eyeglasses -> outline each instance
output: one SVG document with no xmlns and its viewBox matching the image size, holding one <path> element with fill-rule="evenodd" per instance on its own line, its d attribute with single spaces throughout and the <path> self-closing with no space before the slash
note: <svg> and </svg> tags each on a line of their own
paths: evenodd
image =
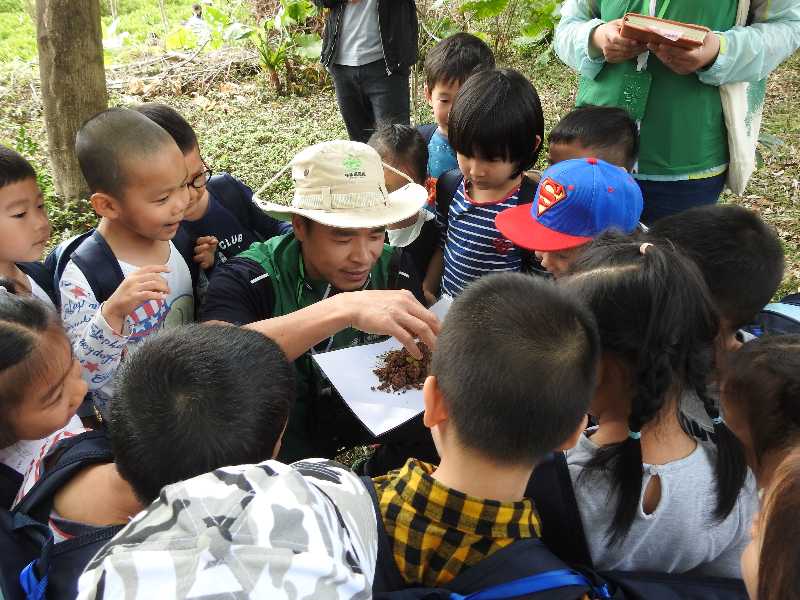
<svg viewBox="0 0 800 600">
<path fill-rule="evenodd" d="M 187 183 L 187 187 L 190 186 L 196 189 L 201 189 L 205 187 L 213 173 L 212 169 L 209 168 L 205 165 L 207 168 Z"/>
</svg>

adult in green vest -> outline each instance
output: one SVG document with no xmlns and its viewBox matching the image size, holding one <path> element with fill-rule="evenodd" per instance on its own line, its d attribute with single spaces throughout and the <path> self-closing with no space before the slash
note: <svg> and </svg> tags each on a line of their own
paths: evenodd
<svg viewBox="0 0 800 600">
<path fill-rule="evenodd" d="M 729 156 L 727 134 L 718 86 L 725 83 L 762 80 L 800 46 L 800 0 L 750 0 L 747 27 L 734 26 L 739 0 L 566 0 L 561 11 L 562 17 L 555 35 L 555 49 L 561 60 L 581 73 L 576 105 L 625 106 L 640 123 L 640 156 L 634 175 L 642 189 L 644 201 L 642 220 L 645 224 L 696 205 L 716 203 L 723 188 Z M 663 44 L 645 44 L 620 36 L 622 17 L 630 12 L 711 28 L 701 47 L 691 50 Z"/>
<path fill-rule="evenodd" d="M 203 321 L 249 326 L 275 339 L 293 362 L 297 382 L 296 397 L 278 459 L 286 463 L 314 456 L 331 457 L 343 447 L 374 442 L 353 415 L 325 392 L 326 384 L 311 358 L 312 353 L 370 342 L 385 334 L 396 337 L 413 355 L 421 358 L 414 336 L 432 347 L 441 324 L 436 316 L 424 308 L 421 281 L 409 254 L 384 244 L 386 226 L 414 215 L 428 198 L 425 188 L 411 182 L 390 195 L 385 187 L 384 166 L 375 150 L 359 142 L 333 141 L 311 146 L 297 155 L 290 163 L 295 190 L 291 206 L 262 203 L 263 209 L 291 214 L 294 232 L 258 244 L 222 265 L 210 280 Z M 384 445 L 369 464 L 373 473 L 402 465 L 414 452 L 436 459 L 431 437 L 419 418 L 403 430 L 394 444 Z"/>
</svg>

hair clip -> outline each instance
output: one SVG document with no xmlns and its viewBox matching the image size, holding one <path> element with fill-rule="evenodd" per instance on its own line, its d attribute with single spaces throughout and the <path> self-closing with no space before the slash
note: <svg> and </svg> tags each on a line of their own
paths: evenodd
<svg viewBox="0 0 800 600">
<path fill-rule="evenodd" d="M 641 431 L 636 432 L 632 431 L 629 430 L 628 435 L 629 437 L 633 439 L 637 439 L 637 440 L 641 438 Z"/>
<path fill-rule="evenodd" d="M 651 243 L 646 243 L 648 242 L 644 243 L 640 246 L 639 251 L 642 255 L 646 255 L 646 251 L 647 247 L 652 246 L 654 245 Z"/>
<path fill-rule="evenodd" d="M 712 418 L 712 422 L 714 425 L 718 425 L 722 424 L 724 420 L 723 417 L 719 416 Z"/>
</svg>

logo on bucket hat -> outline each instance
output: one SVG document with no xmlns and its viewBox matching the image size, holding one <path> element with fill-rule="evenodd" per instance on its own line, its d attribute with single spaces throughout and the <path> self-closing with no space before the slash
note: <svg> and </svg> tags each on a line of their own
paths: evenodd
<svg viewBox="0 0 800 600">
<path fill-rule="evenodd" d="M 616 227 L 629 233 L 638 225 L 643 205 L 641 192 L 638 185 L 624 169 L 594 158 L 567 160 L 551 166 L 544 173 L 532 205 L 523 205 L 505 210 L 496 216 L 495 223 L 501 233 L 520 247 L 538 251 L 557 251 L 576 247 L 591 240 L 610 227 Z"/>
<path fill-rule="evenodd" d="M 394 170 L 391 166 L 383 164 L 377 152 L 365 143 L 338 140 L 313 145 L 298 153 L 286 167 L 254 194 L 253 200 L 263 211 L 298 214 L 320 223 L 336 227 L 366 228 L 383 226 L 403 220 L 418 212 L 426 202 L 427 192 L 424 187 L 411 182 L 389 195 L 385 184 L 384 167 Z M 267 202 L 256 197 L 264 188 L 275 181 L 281 173 L 291 167 L 295 188 L 293 200 L 290 206 Z"/>
</svg>

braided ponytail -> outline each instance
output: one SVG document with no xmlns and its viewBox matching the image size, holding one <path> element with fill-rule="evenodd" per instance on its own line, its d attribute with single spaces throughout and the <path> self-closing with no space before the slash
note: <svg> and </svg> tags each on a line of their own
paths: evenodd
<svg viewBox="0 0 800 600">
<path fill-rule="evenodd" d="M 596 239 L 570 270 L 571 277 L 563 283 L 586 300 L 598 321 L 603 349 L 628 367 L 635 390 L 628 419 L 630 434 L 624 441 L 602 447 L 595 457 L 587 463 L 587 472 L 598 470 L 608 473 L 617 501 L 614 517 L 607 531 L 609 547 L 623 540 L 630 530 L 637 512 L 642 492 L 643 468 L 640 434 L 642 427 L 657 420 L 669 410 L 677 410 L 676 401 L 684 391 L 695 390 L 707 406 L 714 408 L 705 390 L 705 381 L 713 366 L 714 340 L 719 330 L 719 322 L 707 289 L 692 263 L 667 246 L 640 244 L 631 236 L 607 232 Z M 733 509 L 745 474 L 741 453 L 736 452 L 735 440 L 724 425 L 719 425 L 722 437 L 726 439 L 719 451 L 718 498 L 715 516 L 724 517 Z"/>
</svg>

